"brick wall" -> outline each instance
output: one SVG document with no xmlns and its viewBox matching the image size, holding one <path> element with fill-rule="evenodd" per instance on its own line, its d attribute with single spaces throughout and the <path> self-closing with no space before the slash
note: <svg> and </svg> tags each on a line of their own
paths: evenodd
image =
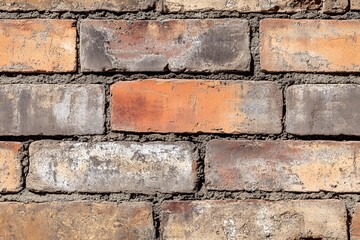
<svg viewBox="0 0 360 240">
<path fill-rule="evenodd" d="M 222 239 L 226 240 L 245 239 L 294 239 L 301 240 L 360 239 L 360 0 L 259 0 L 83 0 L 1 0 L 0 8 L 0 240 L 129 239 Z"/>
</svg>

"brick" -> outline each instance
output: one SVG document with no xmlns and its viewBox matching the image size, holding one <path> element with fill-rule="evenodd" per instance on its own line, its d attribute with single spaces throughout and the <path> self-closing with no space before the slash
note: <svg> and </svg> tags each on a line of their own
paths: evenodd
<svg viewBox="0 0 360 240">
<path fill-rule="evenodd" d="M 347 20 L 343 21 L 335 20 L 301 20 L 279 19 L 267 19 L 261 21 L 260 26 L 261 43 L 260 54 L 261 69 L 268 72 L 360 72 L 360 54 L 358 50 L 360 47 L 360 30 L 358 28 L 360 21 L 356 20 Z"/>
<path fill-rule="evenodd" d="M 96 85 L 62 85 L 40 84 L 15 84 L 11 85 L 4 85 L 0 86 L 0 135 L 22 136 L 23 135 L 72 135 L 101 134 L 104 130 L 105 92 L 102 86 Z"/>
<path fill-rule="evenodd" d="M 66 0 L 62 1 L 54 0 L 2 0 L 0 3 L 0 10 L 13 11 L 28 11 L 32 10 L 45 11 L 84 11 L 105 10 L 121 12 L 128 11 L 135 11 L 148 10 L 154 7 L 155 0 L 109 0 L 105 1 L 99 0 Z"/>
<path fill-rule="evenodd" d="M 139 132 L 186 132 L 197 133 L 201 132 L 214 133 L 280 133 L 282 129 L 282 93 L 277 83 L 267 82 L 229 81 L 189 80 L 161 80 L 152 79 L 128 82 L 119 82 L 111 86 L 111 126 L 112 130 Z"/>
<path fill-rule="evenodd" d="M 241 141 L 213 140 L 208 143 L 207 148 L 205 162 L 205 172 L 206 188 L 213 190 L 228 190 L 233 191 L 238 190 L 255 191 L 259 190 L 266 191 L 315 192 L 321 191 L 342 192 L 346 193 L 351 192 L 355 193 L 360 191 L 360 176 L 356 173 L 356 169 L 360 167 L 360 161 L 358 161 L 358 157 L 360 149 L 360 143 L 356 142 L 308 141 Z"/>
<path fill-rule="evenodd" d="M 35 191 L 56 192 L 124 192 L 145 193 L 168 192 L 191 192 L 195 189 L 196 177 L 196 163 L 198 156 L 192 144 L 187 142 L 166 143 L 156 142 L 151 143 L 117 142 L 82 143 L 73 142 L 39 141 L 30 145 L 30 159 L 31 163 L 27 183 L 27 187 Z"/>
<path fill-rule="evenodd" d="M 351 240 L 360 240 L 360 205 L 358 202 L 355 207 L 355 211 L 353 217 L 352 216 L 352 221 L 350 229 L 350 234 Z"/>
<path fill-rule="evenodd" d="M 22 189 L 22 176 L 21 155 L 20 157 L 21 152 L 22 144 L 17 142 L 0 142 L 0 193 L 16 192 Z"/>
<path fill-rule="evenodd" d="M 331 13 L 345 12 L 348 5 L 347 0 L 313 0 L 309 1 L 287 0 L 274 0 L 270 1 L 266 0 L 246 0 L 248 1 L 240 0 L 200 0 L 196 1 L 190 0 L 164 0 L 164 4 L 165 12 L 178 12 L 201 11 L 209 11 L 213 10 L 220 11 L 228 11 L 251 12 L 268 12 L 291 13 L 309 10 L 320 10 Z"/>
<path fill-rule="evenodd" d="M 360 85 L 347 85 L 343 84 L 329 85 L 316 84 L 314 85 L 298 85 L 289 87 L 286 92 L 287 105 L 286 118 L 286 131 L 293 134 L 300 135 L 360 135 L 360 131 L 358 124 L 360 121 L 359 107 L 360 101 Z"/>
<path fill-rule="evenodd" d="M 163 239 L 171 240 L 172 239 L 205 239 L 209 240 L 226 239 L 250 239 L 254 240 L 273 239 L 347 239 L 346 212 L 344 203 L 334 200 L 283 201 L 275 202 L 270 202 L 258 200 L 248 200 L 246 201 L 175 201 L 163 203 L 161 215 L 162 225 L 161 234 Z"/>
<path fill-rule="evenodd" d="M 250 32 L 247 20 L 235 19 L 215 19 L 199 20 L 192 19 L 186 20 L 142 21 L 136 21 L 132 22 L 120 20 L 81 20 L 80 35 L 80 49 L 81 69 L 85 72 L 119 71 L 126 72 L 161 72 L 166 71 L 183 72 L 207 72 L 230 71 L 249 71 L 251 59 L 249 47 L 250 43 L 249 38 Z"/>
<path fill-rule="evenodd" d="M 67 202 L 37 203 L 16 203 L 2 202 L 0 205 L 0 239 L 48 240 L 51 239 L 63 240 L 74 239 L 132 239 L 147 240 L 154 239 L 154 233 L 151 204 L 142 202 L 136 203 L 111 203 Z"/>
<path fill-rule="evenodd" d="M 75 22 L 71 20 L 46 19 L 16 20 L 9 19 L 7 20 L 0 20 L 0 72 L 27 72 L 31 73 L 36 72 L 74 72 L 76 69 L 76 31 Z"/>
<path fill-rule="evenodd" d="M 351 10 L 360 10 L 360 0 L 352 0 L 350 1 L 351 5 Z"/>
</svg>

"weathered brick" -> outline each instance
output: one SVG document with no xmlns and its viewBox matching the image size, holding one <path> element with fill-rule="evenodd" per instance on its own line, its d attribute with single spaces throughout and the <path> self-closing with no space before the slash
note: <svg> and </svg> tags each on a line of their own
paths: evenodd
<svg viewBox="0 0 360 240">
<path fill-rule="evenodd" d="M 173 239 L 205 239 L 209 240 L 226 239 L 249 239 L 253 240 L 274 239 L 347 239 L 346 212 L 344 203 L 334 200 L 283 201 L 275 202 L 270 202 L 258 200 L 248 200 L 246 201 L 179 201 L 165 202 L 162 206 L 162 227 L 161 231 L 162 239 L 172 240 Z"/>
<path fill-rule="evenodd" d="M 32 10 L 45 11 L 47 10 L 52 11 L 82 11 L 105 10 L 116 11 L 120 12 L 127 11 L 136 11 L 147 10 L 154 7 L 155 0 L 109 0 L 105 1 L 101 0 L 65 0 L 61 1 L 57 0 L 2 0 L 0 3 L 0 10 L 13 11 L 24 10 L 28 11 Z"/>
<path fill-rule="evenodd" d="M 351 10 L 360 10 L 360 0 L 352 0 L 350 1 L 351 5 Z"/>
<path fill-rule="evenodd" d="M 200 0 L 196 1 L 190 0 L 164 0 L 165 12 L 177 12 L 200 11 L 208 11 L 212 10 L 223 11 L 255 12 L 280 12 L 289 13 L 298 12 L 306 10 L 321 10 L 325 12 L 331 13 L 344 12 L 348 5 L 348 0 L 312 0 L 308 1 L 290 0 L 274 0 L 270 1 L 266 0 L 230 0 Z"/>
<path fill-rule="evenodd" d="M 161 80 L 151 79 L 128 82 L 119 82 L 111 86 L 111 126 L 112 130 L 143 132 L 181 132 L 246 133 L 280 133 L 282 129 L 281 121 L 282 117 L 282 93 L 277 83 L 265 82 L 231 81 L 179 80 Z"/>
<path fill-rule="evenodd" d="M 84 143 L 68 142 L 45 141 L 39 141 L 30 145 L 30 159 L 31 163 L 28 177 L 27 178 L 27 187 L 33 190 L 51 192 L 57 191 L 76 192 L 139 192 L 144 193 L 167 192 L 192 192 L 195 187 L 196 181 L 196 161 L 198 157 L 193 145 L 187 142 L 165 143 L 158 142 L 150 143 L 120 142 Z"/>
<path fill-rule="evenodd" d="M 138 72 L 168 71 L 181 72 L 181 71 L 192 72 L 242 71 L 249 71 L 251 59 L 249 47 L 249 30 L 248 21 L 239 19 L 217 19 L 197 20 L 190 20 L 139 21 L 130 22 L 121 20 L 81 20 L 80 35 L 80 54 L 82 71 L 88 72 L 109 71 Z"/>
<path fill-rule="evenodd" d="M 20 153 L 23 144 L 16 142 L 0 142 L 0 193 L 13 192 L 21 190 L 22 180 L 22 171 Z"/>
<path fill-rule="evenodd" d="M 7 20 L 0 20 L 0 72 L 72 72 L 76 70 L 76 31 L 75 22 L 71 20 L 46 19 L 16 20 L 11 19 Z"/>
<path fill-rule="evenodd" d="M 358 203 L 357 203 L 354 214 L 352 220 L 350 231 L 350 239 L 353 240 L 360 240 L 360 204 Z"/>
<path fill-rule="evenodd" d="M 0 135 L 13 135 L 17 136 L 24 135 L 68 135 L 101 134 L 104 130 L 105 92 L 102 86 L 96 85 L 62 85 L 40 84 L 14 84 L 12 85 L 4 85 L 0 86 Z"/>
<path fill-rule="evenodd" d="M 127 239 L 132 239 L 147 240 L 154 239 L 154 233 L 151 204 L 142 202 L 138 203 L 113 203 L 67 202 L 37 203 L 14 203 L 2 202 L 0 205 L 0 239 L 46 240 L 53 239 L 59 240 L 78 239 L 116 239 L 120 240 Z"/>
<path fill-rule="evenodd" d="M 292 86 L 287 89 L 286 96 L 287 111 L 286 112 L 286 131 L 293 134 L 302 135 L 360 135 L 360 129 L 358 124 L 360 120 L 359 108 L 360 104 L 360 85 L 342 84 L 330 85 L 316 84 L 314 85 L 300 85 Z"/>
<path fill-rule="evenodd" d="M 356 72 L 360 71 L 360 54 L 358 50 L 360 47 L 360 31 L 359 27 L 360 21 L 356 20 L 348 20 L 344 21 L 334 20 L 300 20 L 278 19 L 267 19 L 261 21 L 260 25 L 261 43 L 260 53 L 261 61 L 261 67 L 264 71 L 273 72 Z"/>
<path fill-rule="evenodd" d="M 360 192 L 360 176 L 356 173 L 356 169 L 360 168 L 360 161 L 358 161 L 358 157 L 360 149 L 360 143 L 355 142 L 307 141 L 236 141 L 214 140 L 207 144 L 207 149 L 205 163 L 205 171 L 206 185 L 208 189 L 217 190 L 241 190 L 254 191 L 258 190 L 269 191 L 314 192 L 321 191 L 344 192 Z"/>
</svg>

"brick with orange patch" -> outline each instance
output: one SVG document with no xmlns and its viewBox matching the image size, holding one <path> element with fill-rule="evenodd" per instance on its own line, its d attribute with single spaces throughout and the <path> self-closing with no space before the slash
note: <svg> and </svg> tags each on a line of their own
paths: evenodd
<svg viewBox="0 0 360 240">
<path fill-rule="evenodd" d="M 360 47 L 360 30 L 358 28 L 360 21 L 356 20 L 339 21 L 337 20 L 299 20 L 277 19 L 267 19 L 261 21 L 260 25 L 261 43 L 261 48 L 260 52 L 261 58 L 261 67 L 264 71 L 271 72 L 360 72 L 360 53 L 358 50 Z"/>
<path fill-rule="evenodd" d="M 16 142 L 0 142 L 0 192 L 2 193 L 11 192 L 15 192 L 21 190 L 22 186 L 22 174 L 21 159 L 20 152 L 23 144 Z"/>
<path fill-rule="evenodd" d="M 282 93 L 277 84 L 269 82 L 252 82 L 236 81 L 232 82 L 222 81 L 184 80 L 154 80 L 142 80 L 130 82 L 118 82 L 111 87 L 111 129 L 118 131 L 145 132 L 180 132 L 237 133 L 280 133 L 282 129 L 281 123 L 282 113 Z"/>
</svg>

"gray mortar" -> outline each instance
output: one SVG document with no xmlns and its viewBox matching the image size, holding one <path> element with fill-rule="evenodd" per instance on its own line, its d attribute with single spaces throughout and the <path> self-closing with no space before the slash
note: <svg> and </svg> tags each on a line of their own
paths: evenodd
<svg viewBox="0 0 360 240">
<path fill-rule="evenodd" d="M 241 191 L 208 191 L 204 184 L 204 169 L 205 147 L 210 140 L 217 139 L 246 140 L 305 140 L 360 141 L 360 136 L 305 136 L 301 137 L 288 134 L 284 129 L 281 134 L 271 135 L 259 135 L 241 134 L 237 135 L 225 134 L 179 134 L 171 133 L 167 134 L 147 133 L 124 133 L 110 132 L 110 85 L 118 81 L 131 81 L 139 79 L 162 78 L 224 80 L 273 81 L 279 83 L 284 92 L 290 85 L 305 84 L 336 84 L 340 83 L 349 84 L 360 84 L 360 73 L 339 73 L 329 74 L 297 73 L 280 73 L 268 74 L 260 71 L 259 42 L 259 20 L 266 18 L 317 19 L 337 19 L 341 20 L 360 19 L 360 12 L 353 12 L 349 11 L 343 14 L 332 15 L 320 13 L 316 11 L 310 11 L 291 14 L 240 13 L 231 11 L 212 11 L 193 13 L 168 14 L 161 12 L 162 4 L 159 0 L 156 10 L 134 13 L 120 13 L 108 11 L 74 12 L 54 12 L 40 11 L 12 12 L 0 11 L 0 19 L 27 19 L 31 18 L 54 19 L 73 19 L 78 21 L 82 19 L 120 19 L 132 21 L 139 20 L 187 19 L 224 18 L 240 18 L 249 20 L 251 31 L 251 49 L 252 61 L 251 72 L 247 73 L 189 74 L 179 73 L 130 73 L 126 74 L 116 73 L 106 73 L 86 74 L 80 73 L 80 64 L 78 60 L 77 72 L 72 74 L 22 74 L 4 73 L 0 74 L 0 84 L 16 84 L 20 83 L 35 84 L 43 83 L 52 84 L 100 84 L 106 87 L 106 131 L 105 135 L 67 136 L 0 136 L 0 141 L 20 141 L 24 145 L 21 155 L 23 170 L 24 189 L 18 193 L 0 194 L 0 202 L 31 202 L 35 203 L 46 202 L 92 201 L 97 202 L 128 202 L 145 201 L 153 203 L 154 226 L 156 230 L 156 238 L 160 240 L 160 205 L 165 200 L 219 200 L 234 199 L 238 200 L 253 199 L 259 199 L 273 201 L 285 200 L 336 199 L 343 201 L 346 205 L 348 216 L 348 228 L 350 225 L 356 203 L 360 201 L 360 194 L 354 194 L 323 192 L 310 193 L 276 192 L 257 191 L 253 192 Z M 194 143 L 199 151 L 199 159 L 197 163 L 197 175 L 198 183 L 195 193 L 189 194 L 167 194 L 161 193 L 149 195 L 134 193 L 103 193 L 99 194 L 77 193 L 39 193 L 31 192 L 27 189 L 25 180 L 29 167 L 29 146 L 31 142 L 46 139 L 69 141 L 87 141 L 91 142 L 108 141 L 135 141 L 139 142 L 158 141 L 189 141 Z M 77 36 L 77 47 L 79 55 L 79 36 Z M 284 107 L 283 130 L 285 121 L 285 109 Z M 79 21 L 76 27 L 79 33 Z M 283 105 L 286 106 L 286 98 Z"/>
</svg>

